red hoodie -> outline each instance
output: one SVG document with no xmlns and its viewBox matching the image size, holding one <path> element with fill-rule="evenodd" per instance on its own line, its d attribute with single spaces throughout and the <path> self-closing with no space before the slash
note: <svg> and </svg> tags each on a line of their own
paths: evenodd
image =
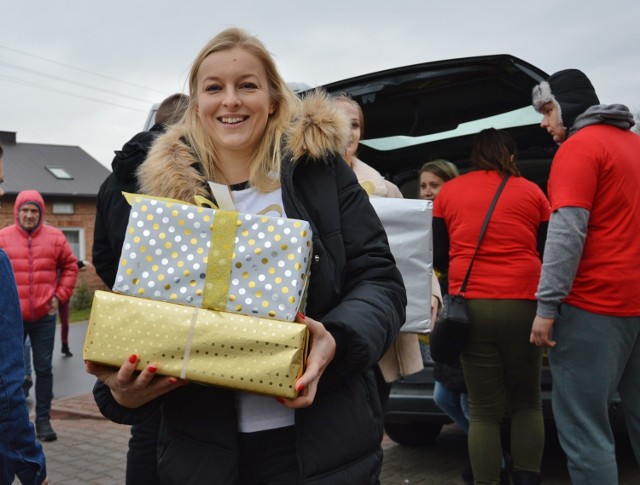
<svg viewBox="0 0 640 485">
<path fill-rule="evenodd" d="M 23 320 L 29 322 L 41 319 L 51 310 L 50 302 L 55 295 L 62 305 L 71 299 L 78 272 L 77 260 L 62 231 L 44 223 L 45 208 L 44 201 L 40 193 L 34 190 L 25 190 L 18 194 L 14 208 L 14 216 L 16 223 L 0 230 L 0 245 L 8 254 L 13 268 L 18 289 Z M 26 203 L 36 204 L 40 210 L 40 221 L 34 230 L 28 232 L 20 225 L 18 216 L 20 209 Z"/>
</svg>

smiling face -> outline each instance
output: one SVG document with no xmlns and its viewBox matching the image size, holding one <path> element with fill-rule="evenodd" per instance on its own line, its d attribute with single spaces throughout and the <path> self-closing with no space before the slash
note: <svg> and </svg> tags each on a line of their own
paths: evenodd
<svg viewBox="0 0 640 485">
<path fill-rule="evenodd" d="M 350 130 L 350 139 L 344 156 L 346 161 L 351 165 L 352 163 L 352 159 L 356 153 L 361 136 L 361 126 L 359 109 L 350 102 L 344 101 L 338 101 L 338 105 L 348 115 Z"/>
<path fill-rule="evenodd" d="M 421 199 L 428 200 L 434 200 L 441 189 L 445 182 L 444 180 L 433 173 L 428 171 L 423 171 L 420 175 L 420 195 Z"/>
<path fill-rule="evenodd" d="M 561 144 L 566 138 L 566 128 L 560 123 L 558 109 L 556 105 L 553 101 L 549 101 L 542 106 L 543 119 L 541 123 L 541 127 L 546 129 L 556 143 Z"/>
<path fill-rule="evenodd" d="M 206 57 L 201 64 L 197 74 L 197 114 L 203 126 L 213 141 L 222 163 L 244 163 L 248 166 L 263 135 L 270 115 L 274 112 L 274 104 L 270 98 L 266 71 L 258 58 L 239 46 L 231 49 L 212 53 Z"/>
</svg>

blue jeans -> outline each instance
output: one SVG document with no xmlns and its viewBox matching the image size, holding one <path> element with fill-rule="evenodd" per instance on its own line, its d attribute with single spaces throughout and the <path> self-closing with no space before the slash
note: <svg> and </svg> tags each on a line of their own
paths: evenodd
<svg viewBox="0 0 640 485">
<path fill-rule="evenodd" d="M 44 454 L 41 445 L 37 442 L 32 424 L 29 421 L 29 413 L 25 402 L 23 390 L 24 374 L 23 347 L 24 333 L 20 305 L 12 268 L 6 253 L 0 249 L 0 419 L 0 484 L 12 484 L 17 474 L 21 483 L 40 484 L 47 475 Z"/>
<path fill-rule="evenodd" d="M 24 322 L 24 336 L 26 340 L 27 334 L 31 341 L 33 357 L 33 366 L 35 373 L 36 421 L 44 418 L 49 419 L 52 398 L 53 386 L 52 363 L 52 357 L 54 346 L 56 326 L 56 315 L 48 315 L 37 321 L 31 322 Z"/>
<path fill-rule="evenodd" d="M 560 307 L 553 329 L 553 338 L 558 344 L 548 352 L 553 382 L 552 397 L 553 412 L 561 445 L 566 455 L 572 483 L 579 485 L 592 484 L 618 483 L 618 474 L 615 451 L 615 443 L 608 415 L 608 406 L 617 389 L 623 402 L 629 438 L 637 461 L 640 462 L 640 359 L 640 317 L 617 317 L 594 314 L 564 303 Z"/>
<path fill-rule="evenodd" d="M 446 389 L 442 383 L 436 379 L 434 389 L 434 401 L 467 435 L 469 431 L 469 412 L 468 395 L 465 393 L 460 393 Z"/>
</svg>

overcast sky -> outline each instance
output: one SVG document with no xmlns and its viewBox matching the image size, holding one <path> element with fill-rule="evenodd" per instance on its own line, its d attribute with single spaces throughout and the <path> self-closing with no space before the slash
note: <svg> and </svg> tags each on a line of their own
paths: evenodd
<svg viewBox="0 0 640 485">
<path fill-rule="evenodd" d="M 0 46 L 0 131 L 17 132 L 17 142 L 79 146 L 108 168 L 116 150 L 142 128 L 152 104 L 175 92 L 186 92 L 185 82 L 191 62 L 203 45 L 220 30 L 230 26 L 241 27 L 258 36 L 273 54 L 285 79 L 314 86 L 392 67 L 458 57 L 505 53 L 515 55 L 550 73 L 569 67 L 580 68 L 591 78 L 602 103 L 626 103 L 635 113 L 640 112 L 640 2 L 636 0 L 494 0 L 437 1 L 427 0 L 366 1 L 324 0 L 319 2 L 251 0 L 224 2 L 216 0 L 110 0 L 106 1 L 36 0 L 4 2 L 1 9 Z"/>
</svg>

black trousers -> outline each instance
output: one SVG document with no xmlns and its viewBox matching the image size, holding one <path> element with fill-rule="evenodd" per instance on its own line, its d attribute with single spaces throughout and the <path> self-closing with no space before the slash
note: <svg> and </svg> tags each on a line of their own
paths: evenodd
<svg viewBox="0 0 640 485">
<path fill-rule="evenodd" d="M 159 408 L 148 420 L 141 424 L 132 426 L 127 455 L 126 478 L 126 485 L 158 485 L 161 483 L 158 476 L 157 467 L 157 457 L 158 439 L 162 414 Z"/>
</svg>

